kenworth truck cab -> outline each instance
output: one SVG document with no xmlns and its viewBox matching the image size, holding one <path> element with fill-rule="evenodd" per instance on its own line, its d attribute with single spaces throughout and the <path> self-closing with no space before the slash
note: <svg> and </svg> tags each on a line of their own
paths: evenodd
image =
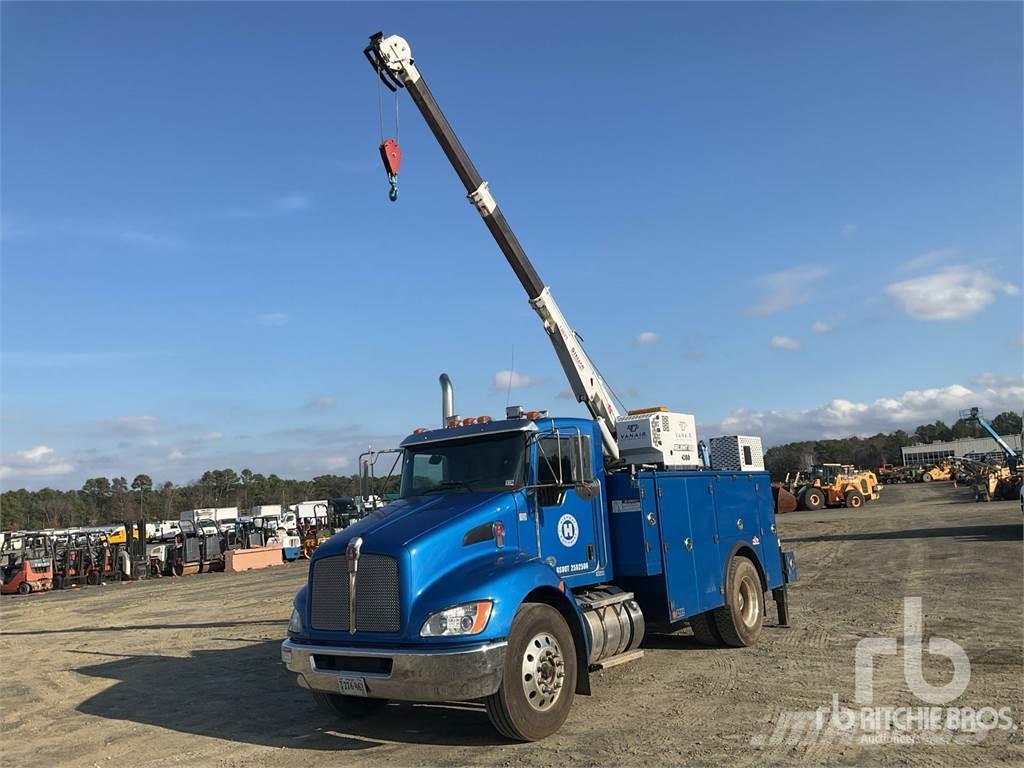
<svg viewBox="0 0 1024 768">
<path fill-rule="evenodd" d="M 382 83 L 392 90 L 407 89 L 467 191 L 467 195 L 521 283 L 554 348 L 574 395 L 591 418 L 550 418 L 546 412 L 508 408 L 504 419 L 455 417 L 450 380 L 442 374 L 442 427 L 417 430 L 402 442 L 400 497 L 322 543 L 311 559 L 308 583 L 297 594 L 281 654 L 286 665 L 325 708 L 348 718 L 372 713 L 391 699 L 421 702 L 483 700 L 494 728 L 512 740 L 537 740 L 557 731 L 566 718 L 575 694 L 590 694 L 592 672 L 642 657 L 641 643 L 648 628 L 671 632 L 688 624 L 700 643 L 743 647 L 757 642 L 766 613 L 766 594 L 772 592 L 781 625 L 789 625 L 787 584 L 796 579 L 795 558 L 780 545 L 769 475 L 764 471 L 759 438 L 732 436 L 711 439 L 710 454 L 697 442 L 695 417 L 659 407 L 620 412 L 613 393 L 528 258 L 491 193 L 435 101 L 404 38 L 377 33 L 364 52 Z M 380 148 L 395 200 L 400 151 L 390 138 Z"/>
</svg>

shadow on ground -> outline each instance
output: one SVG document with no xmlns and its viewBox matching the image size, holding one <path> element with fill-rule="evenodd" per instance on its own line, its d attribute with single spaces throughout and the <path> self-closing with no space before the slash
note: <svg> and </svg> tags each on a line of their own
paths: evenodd
<svg viewBox="0 0 1024 768">
<path fill-rule="evenodd" d="M 874 540 L 915 539 L 923 538 L 952 537 L 965 542 L 978 541 L 1011 541 L 1024 539 L 1024 527 L 1019 524 L 975 525 L 948 527 L 939 527 L 871 532 L 846 533 L 799 537 L 786 537 L 785 543 Z"/>
<path fill-rule="evenodd" d="M 81 703 L 76 710 L 89 715 L 156 726 L 184 733 L 255 745 L 322 750 L 369 750 L 385 742 L 463 746 L 487 746 L 507 743 L 491 728 L 482 704 L 458 703 L 435 705 L 392 704 L 375 717 L 346 721 L 321 711 L 307 691 L 297 687 L 293 676 L 280 661 L 278 640 L 221 650 L 198 650 L 188 657 L 149 655 L 126 656 L 82 651 L 73 652 L 114 658 L 107 661 L 75 669 L 79 674 L 118 681 L 114 685 Z"/>
</svg>

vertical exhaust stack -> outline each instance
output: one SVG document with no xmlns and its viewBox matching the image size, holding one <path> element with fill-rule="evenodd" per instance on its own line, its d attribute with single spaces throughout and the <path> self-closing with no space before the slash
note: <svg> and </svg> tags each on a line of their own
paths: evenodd
<svg viewBox="0 0 1024 768">
<path fill-rule="evenodd" d="M 450 377 L 446 373 L 442 373 L 439 378 L 442 394 L 442 428 L 447 427 L 449 419 L 453 417 L 455 413 L 454 400 L 454 392 Z"/>
</svg>

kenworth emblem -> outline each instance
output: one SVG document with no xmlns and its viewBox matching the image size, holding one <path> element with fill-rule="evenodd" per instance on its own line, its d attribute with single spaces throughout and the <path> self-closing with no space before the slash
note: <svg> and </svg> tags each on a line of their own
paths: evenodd
<svg viewBox="0 0 1024 768">
<path fill-rule="evenodd" d="M 349 587 L 349 630 L 352 635 L 356 630 L 356 601 L 357 579 L 356 579 L 360 554 L 363 541 L 361 537 L 357 537 L 348 543 L 346 553 Z"/>
</svg>

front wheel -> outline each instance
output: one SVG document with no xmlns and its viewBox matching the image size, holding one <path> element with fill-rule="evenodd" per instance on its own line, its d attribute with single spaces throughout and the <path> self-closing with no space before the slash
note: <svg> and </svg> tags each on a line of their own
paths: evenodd
<svg viewBox="0 0 1024 768">
<path fill-rule="evenodd" d="M 821 509 L 825 504 L 825 499 L 824 492 L 819 488 L 812 486 L 807 489 L 804 494 L 804 504 L 807 509 L 813 511 Z"/>
<path fill-rule="evenodd" d="M 933 479 L 932 475 L 928 472 L 927 472 L 922 475 L 921 481 L 926 483 L 931 482 Z"/>
<path fill-rule="evenodd" d="M 575 648 L 571 632 L 561 614 L 548 604 L 526 603 L 518 611 L 513 621 L 505 654 L 502 683 L 498 691 L 485 699 L 488 715 L 494 728 L 508 738 L 520 741 L 536 741 L 555 733 L 567 718 L 575 693 L 577 670 Z"/>
</svg>

